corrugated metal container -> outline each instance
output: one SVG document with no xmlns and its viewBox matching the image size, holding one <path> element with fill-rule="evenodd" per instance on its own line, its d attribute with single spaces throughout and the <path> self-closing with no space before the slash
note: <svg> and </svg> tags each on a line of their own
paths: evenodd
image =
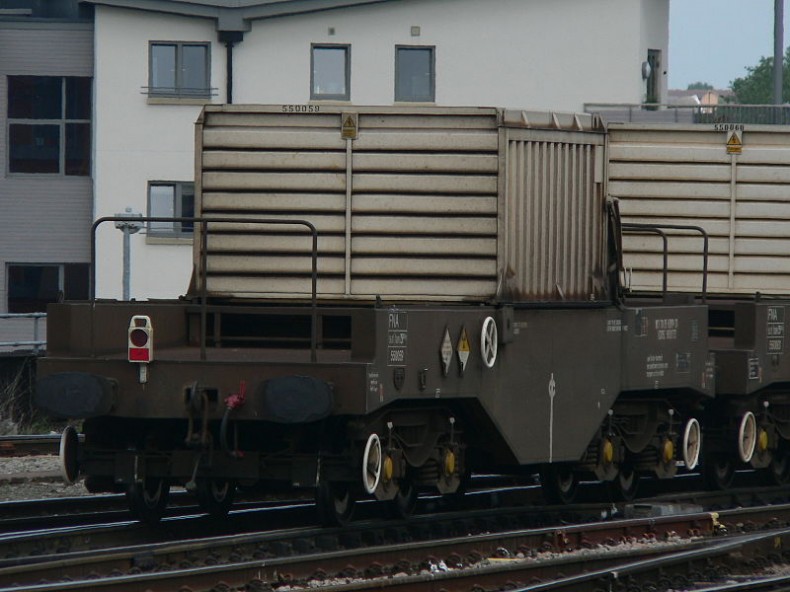
<svg viewBox="0 0 790 592">
<path fill-rule="evenodd" d="M 303 298 L 310 295 L 310 238 L 296 229 L 244 224 L 244 218 L 296 218 L 310 221 L 318 228 L 318 297 L 325 299 L 444 300 L 586 300 L 600 298 L 604 227 L 602 152 L 604 139 L 601 127 L 590 116 L 506 111 L 492 108 L 428 108 L 300 106 L 207 106 L 197 126 L 197 174 L 198 210 L 202 216 L 239 218 L 239 224 L 214 224 L 207 231 L 206 290 L 214 296 Z M 202 286 L 201 240 L 195 240 L 196 288 Z"/>
<path fill-rule="evenodd" d="M 704 124 L 681 126 L 622 124 L 610 124 L 608 140 L 608 184 L 610 195 L 619 198 L 623 222 L 692 225 L 702 226 L 710 236 L 708 292 L 726 294 L 746 294 L 758 292 L 781 295 L 790 294 L 790 169 L 790 130 L 783 126 Z M 702 242 L 698 235 L 668 231 L 669 265 L 668 284 L 669 290 L 696 291 L 701 290 Z M 660 290 L 663 249 L 660 239 L 654 236 L 628 235 L 624 238 L 625 266 L 633 270 L 631 287 L 636 290 Z"/>
</svg>

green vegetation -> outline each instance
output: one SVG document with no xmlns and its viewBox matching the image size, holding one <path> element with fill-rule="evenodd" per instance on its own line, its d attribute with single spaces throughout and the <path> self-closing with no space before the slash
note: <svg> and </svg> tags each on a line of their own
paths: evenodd
<svg viewBox="0 0 790 592">
<path fill-rule="evenodd" d="M 731 87 L 737 98 L 735 102 L 742 104 L 770 104 L 774 103 L 773 92 L 773 57 L 762 57 L 757 65 L 747 68 L 748 74 L 731 82 Z M 790 46 L 785 54 L 783 62 L 783 97 L 790 98 Z"/>
</svg>

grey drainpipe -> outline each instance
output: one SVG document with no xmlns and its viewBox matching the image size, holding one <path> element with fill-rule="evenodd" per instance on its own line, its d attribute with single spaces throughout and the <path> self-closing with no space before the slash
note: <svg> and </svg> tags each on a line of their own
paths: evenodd
<svg viewBox="0 0 790 592">
<path fill-rule="evenodd" d="M 229 105 L 233 103 L 233 46 L 243 40 L 244 33 L 241 31 L 225 31 L 219 31 L 219 40 L 226 45 L 226 70 L 227 74 L 226 85 L 226 101 Z"/>
</svg>

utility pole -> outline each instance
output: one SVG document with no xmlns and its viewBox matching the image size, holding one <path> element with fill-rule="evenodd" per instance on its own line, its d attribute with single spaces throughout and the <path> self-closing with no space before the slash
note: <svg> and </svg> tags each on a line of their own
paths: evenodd
<svg viewBox="0 0 790 592">
<path fill-rule="evenodd" d="M 130 297 L 130 251 L 131 253 L 130 238 L 131 234 L 137 233 L 143 226 L 142 222 L 131 220 L 115 221 L 115 227 L 123 231 L 123 301 L 129 301 Z M 142 217 L 141 213 L 133 213 L 132 208 L 126 207 L 124 213 L 116 214 L 116 217 Z"/>
<path fill-rule="evenodd" d="M 774 100 L 774 104 L 779 105 L 783 104 L 783 56 L 784 58 L 783 25 L 784 0 L 774 0 L 774 51 L 773 74 L 774 90 L 773 94 Z"/>
</svg>

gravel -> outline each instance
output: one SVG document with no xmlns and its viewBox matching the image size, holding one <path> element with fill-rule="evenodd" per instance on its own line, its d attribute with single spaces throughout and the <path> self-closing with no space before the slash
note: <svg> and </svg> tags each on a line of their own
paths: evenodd
<svg viewBox="0 0 790 592">
<path fill-rule="evenodd" d="M 89 495 L 81 481 L 71 485 L 66 484 L 60 475 L 60 465 L 58 456 L 35 456 L 33 457 L 0 457 L 0 502 L 6 501 Z"/>
</svg>

